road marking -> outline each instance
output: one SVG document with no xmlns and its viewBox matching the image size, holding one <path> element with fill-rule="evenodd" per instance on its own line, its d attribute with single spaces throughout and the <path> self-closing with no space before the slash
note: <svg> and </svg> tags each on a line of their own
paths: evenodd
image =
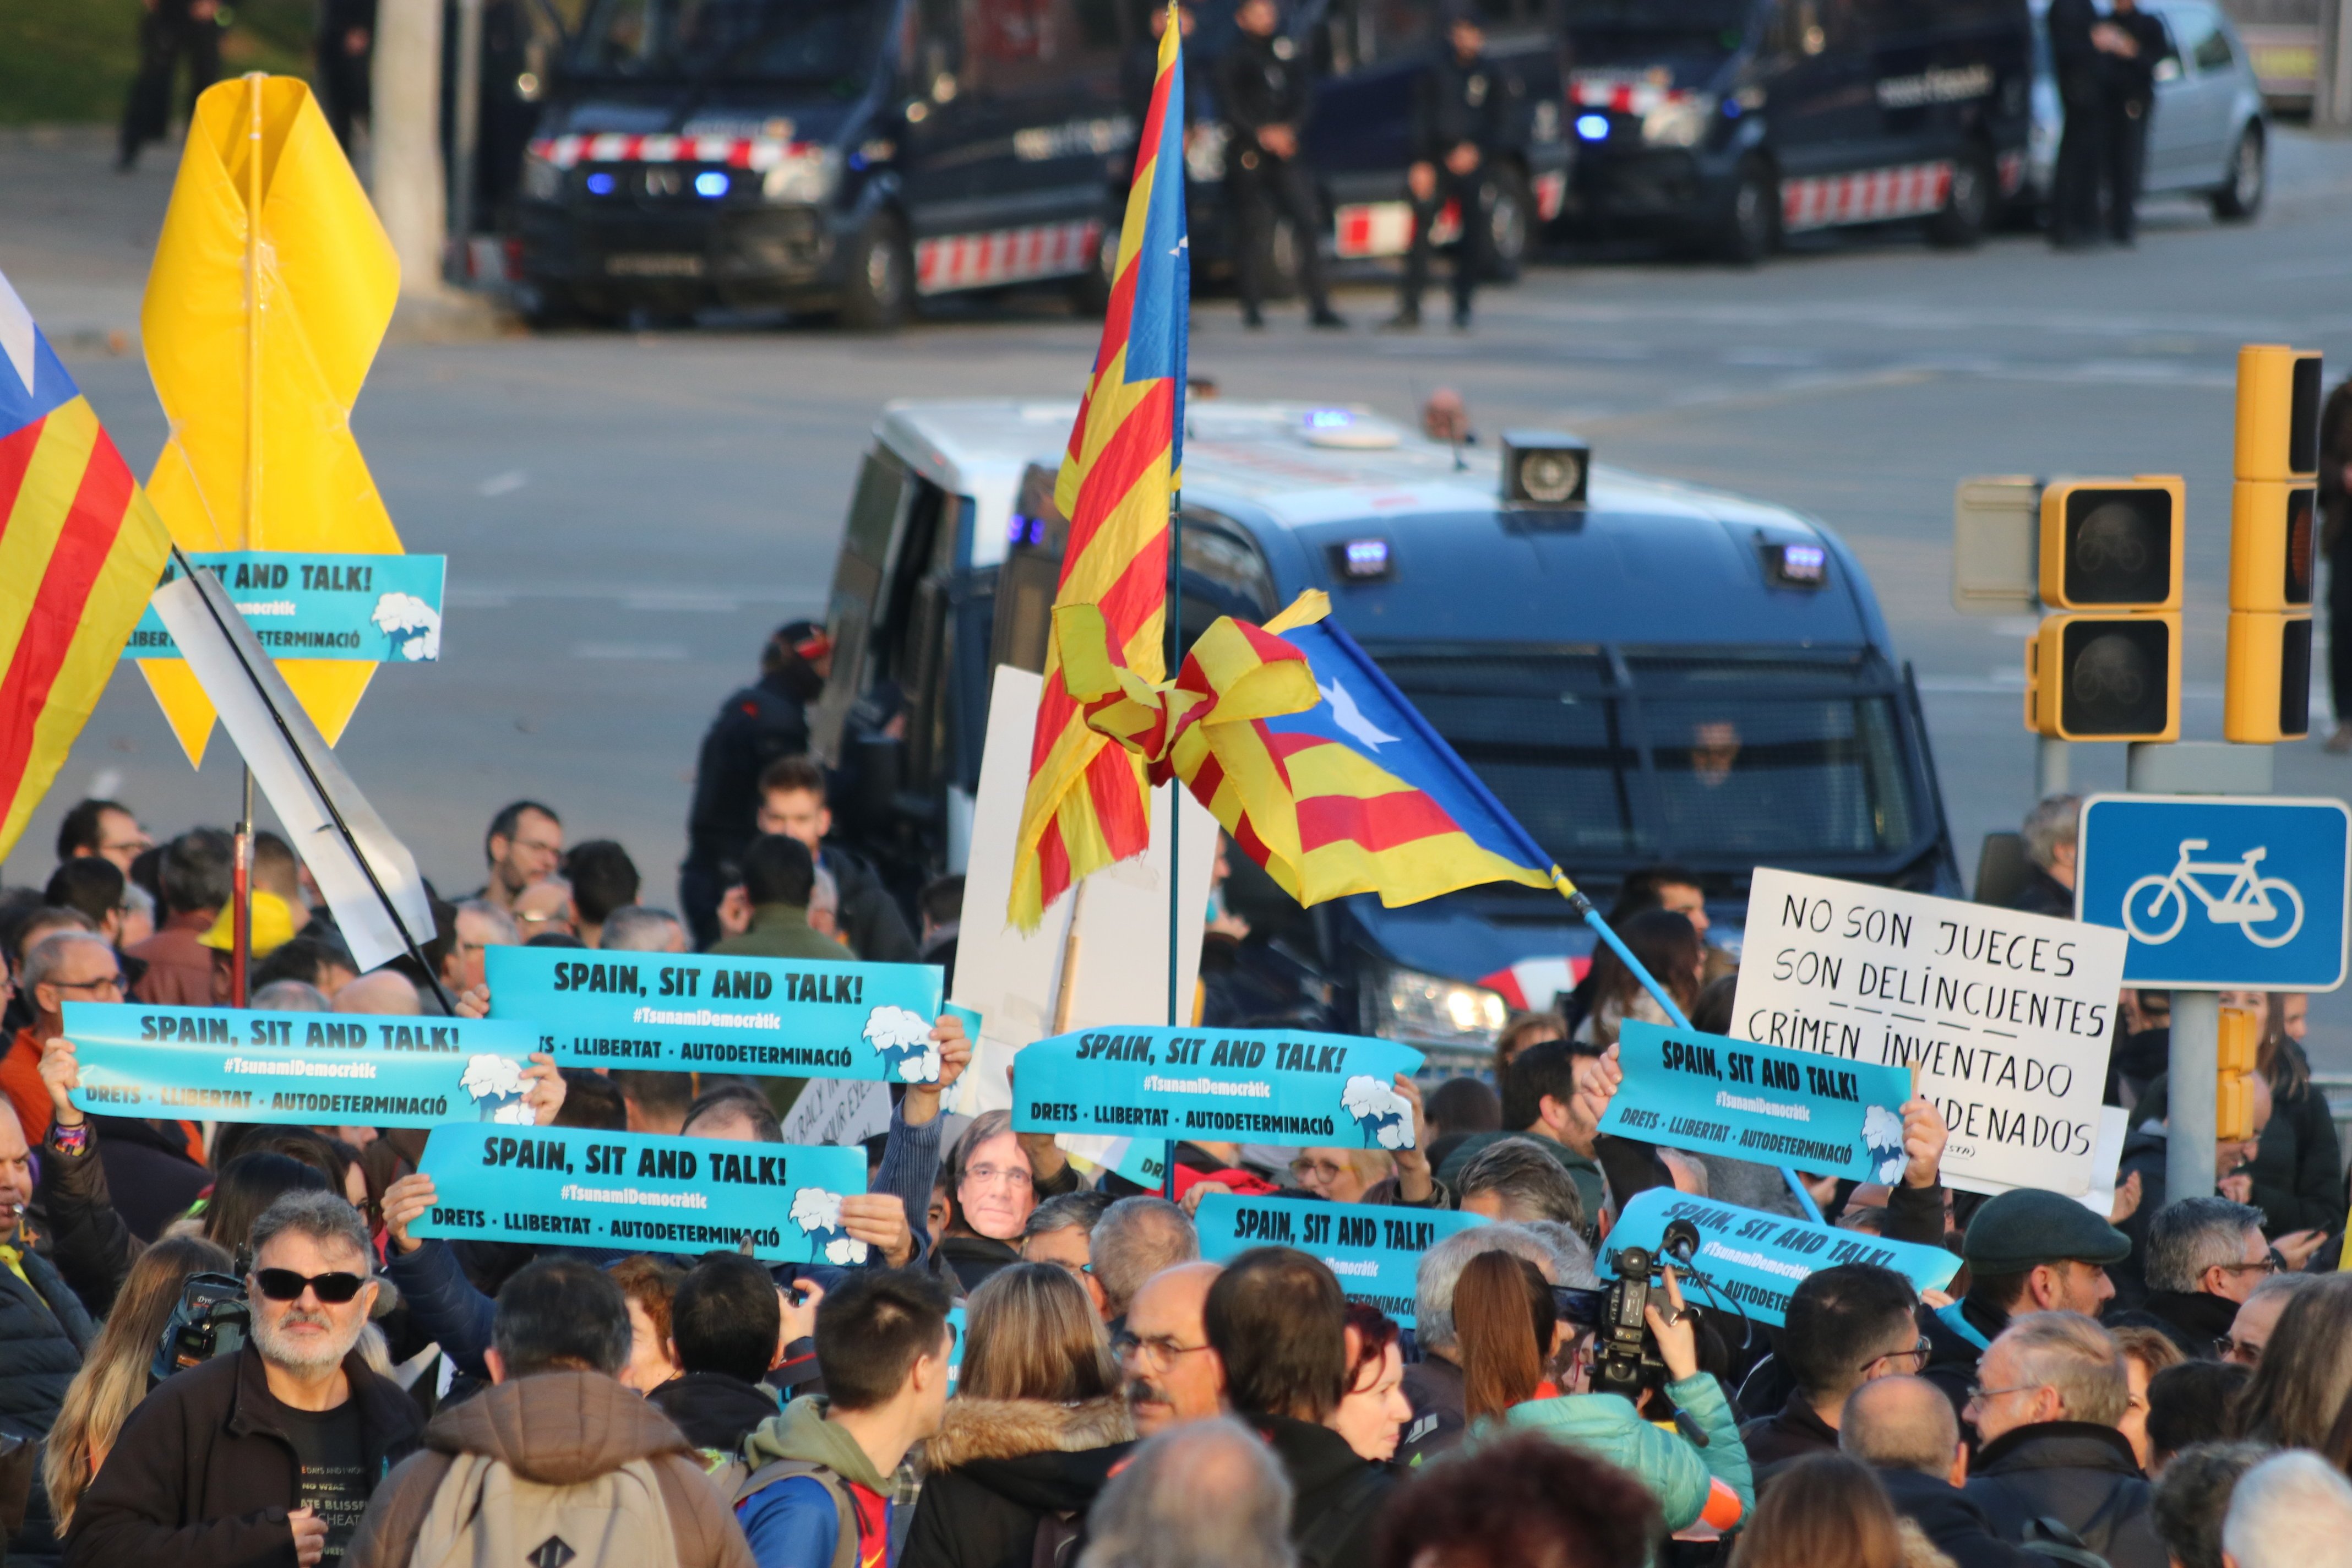
<svg viewBox="0 0 2352 1568">
<path fill-rule="evenodd" d="M 573 645 L 572 652 L 573 658 L 585 660 L 627 662 L 663 662 L 686 660 L 689 654 L 683 645 L 666 643 L 629 642 L 580 642 Z"/>
<path fill-rule="evenodd" d="M 485 498 L 495 498 L 514 492 L 525 487 L 530 481 L 528 470 L 515 469 L 500 473 L 486 479 L 477 486 L 477 493 Z"/>
</svg>

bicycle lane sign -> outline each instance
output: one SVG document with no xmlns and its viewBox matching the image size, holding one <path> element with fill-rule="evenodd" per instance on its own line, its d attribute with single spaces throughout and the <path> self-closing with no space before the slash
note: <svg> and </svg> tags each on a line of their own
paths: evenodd
<svg viewBox="0 0 2352 1568">
<path fill-rule="evenodd" d="M 2077 918 L 2129 932 L 2124 983 L 2151 988 L 2321 991 L 2336 989 L 2347 976 L 2347 897 L 2352 897 L 2352 809 L 2339 800 L 2109 795 L 2090 797 L 2084 805 L 2078 837 Z"/>
</svg>

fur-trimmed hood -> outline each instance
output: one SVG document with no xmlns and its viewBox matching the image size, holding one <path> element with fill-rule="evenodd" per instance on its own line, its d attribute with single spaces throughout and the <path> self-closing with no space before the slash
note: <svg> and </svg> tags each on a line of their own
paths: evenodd
<svg viewBox="0 0 2352 1568">
<path fill-rule="evenodd" d="M 1112 1395 L 1066 1405 L 1034 1400 L 996 1400 L 960 1397 L 948 1402 L 940 1428 L 926 1444 L 926 1465 L 934 1470 L 960 1467 L 978 1461 L 1014 1459 L 1043 1453 L 1078 1453 L 1130 1442 L 1137 1436 L 1129 1408 L 1123 1397 Z"/>
</svg>

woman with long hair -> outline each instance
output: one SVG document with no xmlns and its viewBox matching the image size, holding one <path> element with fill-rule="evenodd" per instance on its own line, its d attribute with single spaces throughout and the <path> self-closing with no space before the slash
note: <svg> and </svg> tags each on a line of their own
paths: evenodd
<svg viewBox="0 0 2352 1568">
<path fill-rule="evenodd" d="M 1696 1003 L 1706 963 L 1705 946 L 1689 919 L 1671 910 L 1650 910 L 1630 919 L 1617 933 L 1645 970 L 1665 989 L 1686 1016 Z M 1623 1020 L 1630 1017 L 1662 1025 L 1670 1023 L 1667 1014 L 1613 949 L 1605 944 L 1595 950 L 1591 969 L 1592 1006 L 1575 1032 L 1576 1040 L 1602 1047 L 1615 1044 Z"/>
<path fill-rule="evenodd" d="M 1846 1455 L 1824 1453 L 1798 1459 L 1779 1476 L 1731 1553 L 1730 1568 L 1920 1568 L 1949 1563 L 1914 1522 L 1899 1516 L 1871 1468 Z"/>
<path fill-rule="evenodd" d="M 2326 1442 L 2352 1387 L 2352 1276 L 2339 1273 L 2318 1278 L 2289 1297 L 2237 1405 L 2239 1432 L 2243 1437 L 2277 1446 L 2318 1448 Z"/>
<path fill-rule="evenodd" d="M 957 1392 L 926 1448 L 927 1476 L 899 1563 L 901 1568 L 1025 1568 L 1038 1558 L 1040 1530 L 1052 1530 L 1057 1541 L 1076 1540 L 1078 1522 L 1132 1445 L 1135 1434 L 1103 1326 L 1087 1292 L 1061 1265 L 1015 1261 L 992 1271 L 966 1301 L 966 1338 Z"/>
<path fill-rule="evenodd" d="M 1020 1259 L 1017 1246 L 1036 1200 L 1030 1158 L 1012 1129 L 1009 1110 L 986 1111 L 973 1120 L 944 1161 L 941 1182 L 948 1203 L 948 1221 L 933 1247 L 933 1271 L 943 1274 L 959 1295 L 973 1291 L 995 1271 Z"/>
<path fill-rule="evenodd" d="M 104 1461 L 130 1413 L 149 1392 L 149 1374 L 162 1334 L 182 1296 L 187 1277 L 201 1272 L 227 1273 L 234 1266 L 228 1251 L 212 1242 L 194 1236 L 165 1237 L 149 1247 L 133 1262 L 110 1313 L 67 1391 L 45 1447 L 42 1479 L 61 1538 L 81 1495 Z"/>
<path fill-rule="evenodd" d="M 2299 994 L 2272 993 L 2263 997 L 2263 1027 L 2255 1064 L 2273 1091 L 2273 1115 L 2263 1131 L 2255 1155 L 2243 1170 L 2251 1179 L 2249 1202 L 2263 1210 L 2266 1232 L 2275 1237 L 2298 1230 L 2315 1230 L 2323 1236 L 2343 1224 L 2347 1198 L 2342 1150 L 2326 1095 L 2312 1083 L 2308 1060 L 2301 1041 L 2307 1026 L 2308 997 Z"/>
</svg>

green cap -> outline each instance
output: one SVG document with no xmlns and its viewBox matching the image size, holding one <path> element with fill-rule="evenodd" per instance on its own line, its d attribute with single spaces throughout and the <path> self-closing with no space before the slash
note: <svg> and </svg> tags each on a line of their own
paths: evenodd
<svg viewBox="0 0 2352 1568">
<path fill-rule="evenodd" d="M 2021 1272 L 2038 1265 L 2070 1259 L 2103 1266 L 2122 1262 L 2131 1252 L 2130 1239 L 2078 1201 L 2043 1189 L 2020 1188 L 1997 1194 L 1981 1205 L 1970 1221 L 1963 1243 L 1963 1256 L 1972 1270 L 1982 1276 Z"/>
</svg>

